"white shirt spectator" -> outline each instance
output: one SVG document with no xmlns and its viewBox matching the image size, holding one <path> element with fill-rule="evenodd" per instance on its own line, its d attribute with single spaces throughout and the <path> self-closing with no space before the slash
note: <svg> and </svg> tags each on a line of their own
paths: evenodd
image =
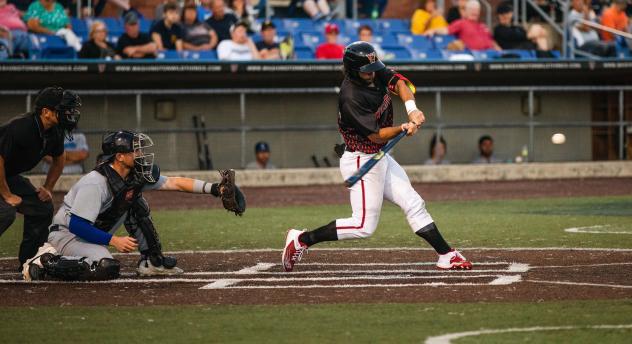
<svg viewBox="0 0 632 344">
<path fill-rule="evenodd" d="M 68 152 L 85 151 L 89 151 L 89 149 L 85 135 L 81 133 L 74 133 L 73 135 L 74 139 L 71 141 L 64 139 L 64 151 Z M 83 163 L 78 163 L 70 164 L 66 163 L 63 170 L 63 174 L 81 174 L 84 172 Z M 42 171 L 47 174 L 50 166 L 45 160 L 42 164 Z"/>
<path fill-rule="evenodd" d="M 218 46 L 217 50 L 218 56 L 220 60 L 246 61 L 254 59 L 251 48 L 248 43 L 239 44 L 231 40 L 223 40 Z"/>
</svg>

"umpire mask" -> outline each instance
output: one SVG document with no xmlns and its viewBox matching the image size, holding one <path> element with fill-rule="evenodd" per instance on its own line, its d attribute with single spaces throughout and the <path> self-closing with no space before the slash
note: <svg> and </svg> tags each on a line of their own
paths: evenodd
<svg viewBox="0 0 632 344">
<path fill-rule="evenodd" d="M 81 99 L 75 92 L 62 89 L 64 88 L 54 86 L 56 87 L 47 87 L 41 90 L 36 97 L 35 102 L 35 106 L 38 112 L 43 108 L 47 108 L 55 111 L 58 121 L 56 128 L 58 131 L 62 132 L 65 138 L 69 140 L 73 140 L 73 131 L 76 129 L 80 116 Z"/>
</svg>

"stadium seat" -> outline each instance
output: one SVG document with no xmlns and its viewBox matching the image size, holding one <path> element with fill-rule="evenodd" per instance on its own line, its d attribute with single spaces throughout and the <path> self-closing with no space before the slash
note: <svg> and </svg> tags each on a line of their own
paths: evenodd
<svg viewBox="0 0 632 344">
<path fill-rule="evenodd" d="M 320 44 L 325 41 L 324 34 L 319 32 L 313 31 L 309 31 L 311 32 L 299 32 L 299 38 L 295 40 L 298 41 L 302 43 L 303 44 L 297 44 L 297 46 L 305 46 L 313 48 L 317 47 Z"/>
<path fill-rule="evenodd" d="M 435 48 L 441 50 L 446 49 L 449 44 L 455 40 L 457 38 L 451 35 L 435 35 L 431 38 L 434 43 Z"/>
<path fill-rule="evenodd" d="M 356 34 L 357 36 L 358 31 L 357 31 L 360 26 L 367 25 L 371 27 L 374 35 L 381 34 L 382 29 L 379 25 L 376 20 L 368 19 L 359 19 L 357 20 L 348 20 L 344 22 L 344 27 L 341 27 L 341 31 L 345 31 L 349 34 Z"/>
<path fill-rule="evenodd" d="M 395 59 L 404 60 L 410 60 L 411 58 L 411 54 L 409 50 L 403 47 L 399 46 L 386 46 L 382 47 L 385 53 L 394 55 Z"/>
<path fill-rule="evenodd" d="M 291 32 L 306 31 L 315 31 L 314 22 L 310 19 L 283 19 L 281 27 L 276 27 L 279 29 L 283 28 L 284 29 Z"/>
<path fill-rule="evenodd" d="M 474 57 L 475 60 L 483 60 L 496 59 L 500 57 L 501 56 L 501 52 L 494 50 L 484 50 L 482 51 L 472 51 L 471 53 Z"/>
<path fill-rule="evenodd" d="M 81 19 L 72 17 L 74 18 L 71 18 L 71 23 L 72 29 L 75 34 L 80 37 L 87 37 L 89 33 L 89 29 L 85 21 Z"/>
<path fill-rule="evenodd" d="M 124 31 L 123 25 L 120 19 L 116 17 L 105 17 L 101 18 L 98 18 L 98 20 L 103 22 L 107 28 L 109 33 L 107 34 L 120 36 Z M 90 21 L 88 21 L 87 25 L 89 26 L 91 25 Z"/>
<path fill-rule="evenodd" d="M 510 50 L 503 50 L 501 54 L 500 53 L 501 57 L 507 55 L 512 54 L 510 55 L 515 55 L 519 56 L 519 59 L 534 59 L 536 58 L 535 53 L 534 51 L 528 50 L 508 49 Z"/>
<path fill-rule="evenodd" d="M 174 50 L 166 50 L 158 53 L 156 58 L 159 60 L 178 60 L 182 59 L 182 58 L 178 51 Z"/>
<path fill-rule="evenodd" d="M 40 58 L 45 59 L 76 59 L 76 51 L 71 47 L 66 46 L 62 47 L 54 46 L 50 46 L 43 49 L 40 54 Z"/>
<path fill-rule="evenodd" d="M 149 33 L 151 29 L 152 21 L 144 18 L 140 18 L 139 21 L 139 28 L 140 32 L 145 33 Z M 124 28 L 123 26 L 123 30 L 124 32 Z"/>
<path fill-rule="evenodd" d="M 398 43 L 402 46 L 422 50 L 428 50 L 434 48 L 434 44 L 432 40 L 428 37 L 419 35 L 408 35 L 398 34 Z"/>
<path fill-rule="evenodd" d="M 384 45 L 389 45 L 393 46 L 395 45 L 399 45 L 399 41 L 397 36 L 395 34 L 391 33 L 384 33 L 380 36 L 381 35 L 374 35 L 375 42 Z"/>
<path fill-rule="evenodd" d="M 314 59 L 315 57 L 314 51 L 311 48 L 303 46 L 304 47 L 295 47 L 295 51 L 294 49 L 296 59 L 300 60 L 309 59 Z"/>
<path fill-rule="evenodd" d="M 181 56 L 183 59 L 196 60 L 202 61 L 209 60 L 216 60 L 218 59 L 217 54 L 217 52 L 213 50 L 209 50 L 211 51 L 182 51 Z"/>
<path fill-rule="evenodd" d="M 385 32 L 392 31 L 410 31 L 410 23 L 408 20 L 396 19 L 381 19 L 377 23 L 381 31 Z"/>
<path fill-rule="evenodd" d="M 42 49 L 49 47 L 66 47 L 67 45 L 64 39 L 58 36 L 52 35 L 50 35 L 36 34 L 37 42 L 41 50 Z"/>
<path fill-rule="evenodd" d="M 426 50 L 410 49 L 411 57 L 414 60 L 443 60 L 443 55 L 441 51 L 439 50 L 434 49 Z"/>
</svg>

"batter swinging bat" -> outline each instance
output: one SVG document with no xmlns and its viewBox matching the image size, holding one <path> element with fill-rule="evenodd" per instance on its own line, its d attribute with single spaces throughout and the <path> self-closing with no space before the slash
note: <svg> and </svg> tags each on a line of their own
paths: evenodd
<svg viewBox="0 0 632 344">
<path fill-rule="evenodd" d="M 407 131 L 403 131 L 395 137 L 390 141 L 378 152 L 369 160 L 365 163 L 350 177 L 345 181 L 345 187 L 352 187 L 356 183 L 378 163 L 398 142 L 400 140 L 406 135 Z"/>
</svg>

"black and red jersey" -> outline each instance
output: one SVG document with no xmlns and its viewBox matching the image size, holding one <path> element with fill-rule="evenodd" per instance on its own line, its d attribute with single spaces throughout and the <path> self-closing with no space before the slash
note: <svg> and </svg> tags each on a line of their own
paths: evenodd
<svg viewBox="0 0 632 344">
<path fill-rule="evenodd" d="M 358 151 L 369 154 L 377 153 L 386 143 L 374 143 L 368 137 L 370 134 L 377 133 L 381 128 L 393 126 L 393 111 L 392 100 L 387 88 L 383 86 L 378 82 L 378 86 L 371 86 L 352 81 L 349 78 L 345 78 L 340 87 L 339 100 L 339 109 L 338 122 L 339 130 L 349 151 Z"/>
</svg>

